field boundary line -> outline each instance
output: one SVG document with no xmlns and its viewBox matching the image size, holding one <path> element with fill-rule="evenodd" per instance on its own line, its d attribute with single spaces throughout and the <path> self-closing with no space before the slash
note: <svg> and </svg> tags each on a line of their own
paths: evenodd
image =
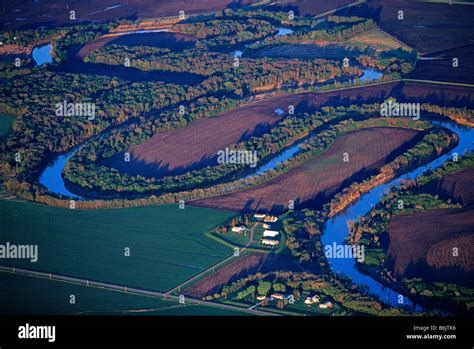
<svg viewBox="0 0 474 349">
<path fill-rule="evenodd" d="M 171 289 L 164 294 L 171 295 L 175 291 L 181 289 L 181 287 L 185 286 L 207 274 L 211 269 L 215 273 L 215 268 L 225 264 L 229 261 L 235 258 L 239 258 L 243 252 L 245 252 L 252 242 L 253 242 L 254 230 L 258 223 L 255 223 L 252 227 L 250 233 L 249 240 L 244 246 L 239 249 L 239 255 L 237 256 L 233 253 L 228 257 L 211 266 L 205 270 L 197 274 L 185 281 Z M 234 246 L 233 248 L 238 248 L 238 246 Z"/>
<path fill-rule="evenodd" d="M 415 82 L 431 84 L 444 85 L 458 86 L 463 87 L 467 87 L 474 88 L 474 84 L 461 83 L 453 82 L 440 81 L 428 80 L 419 79 L 407 78 L 402 78 L 401 81 L 410 82 Z"/>
<path fill-rule="evenodd" d="M 347 4 L 331 10 L 326 11 L 326 12 L 315 15 L 313 18 L 320 18 L 328 15 L 340 10 L 352 7 L 366 2 L 366 0 L 359 0 L 352 3 Z"/>
</svg>

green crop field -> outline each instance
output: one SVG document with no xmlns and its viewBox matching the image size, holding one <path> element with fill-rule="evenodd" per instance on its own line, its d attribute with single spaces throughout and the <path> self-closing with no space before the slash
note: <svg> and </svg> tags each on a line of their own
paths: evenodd
<svg viewBox="0 0 474 349">
<path fill-rule="evenodd" d="M 10 115 L 2 114 L 0 112 L 0 138 L 1 138 L 7 135 L 11 129 L 12 124 L 15 119 L 15 117 Z"/>
<path fill-rule="evenodd" d="M 23 202 L 0 200 L 0 244 L 37 244 L 39 257 L 36 263 L 23 259 L 8 259 L 0 260 L 1 264 L 129 286 L 161 291 L 168 290 L 219 261 L 232 253 L 232 249 L 205 236 L 206 232 L 230 218 L 235 213 L 228 211 L 190 207 L 180 210 L 177 205 L 135 208 L 102 210 L 70 210 Z M 126 256 L 126 248 L 130 248 L 130 256 Z"/>
<path fill-rule="evenodd" d="M 203 305 L 181 305 L 174 301 L 165 300 L 96 288 L 15 274 L 0 272 L 0 285 L 8 285 L 8 287 L 0 287 L 0 314 L 17 315 L 246 315 L 237 311 L 223 310 Z M 75 295 L 75 304 L 70 303 L 70 295 Z"/>
</svg>

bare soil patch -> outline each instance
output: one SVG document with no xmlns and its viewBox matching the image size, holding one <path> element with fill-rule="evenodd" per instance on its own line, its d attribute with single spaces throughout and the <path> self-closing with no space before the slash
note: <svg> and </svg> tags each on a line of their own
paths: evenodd
<svg viewBox="0 0 474 349">
<path fill-rule="evenodd" d="M 441 209 L 418 212 L 411 215 L 402 215 L 393 217 L 387 230 L 389 241 L 386 266 L 399 276 L 408 278 L 419 277 L 429 281 L 453 282 L 473 286 L 474 282 L 474 206 L 470 205 L 469 207 L 458 209 Z M 453 256 L 453 248 L 458 248 L 458 256 Z"/>
<path fill-rule="evenodd" d="M 472 185 L 472 180 L 474 177 L 474 167 L 470 167 L 446 176 L 432 184 L 428 185 L 424 191 L 439 195 L 445 199 L 452 198 L 455 202 L 459 202 L 463 206 L 474 205 L 474 185 Z"/>
<path fill-rule="evenodd" d="M 168 32 L 159 32 L 155 33 L 151 32 L 151 33 L 132 34 L 120 35 L 108 35 L 92 41 L 84 45 L 77 54 L 78 58 L 82 59 L 88 55 L 91 52 L 95 51 L 101 47 L 114 44 L 128 46 L 146 46 L 167 48 L 175 52 L 179 52 L 195 44 L 195 40 L 193 36 L 184 34 Z"/>
<path fill-rule="evenodd" d="M 187 295 L 194 297 L 201 298 L 207 295 L 211 295 L 220 291 L 222 287 L 248 275 L 254 274 L 258 272 L 265 273 L 273 271 L 301 271 L 301 269 L 291 256 L 260 253 L 252 253 L 247 255 L 242 256 L 223 267 L 212 274 L 198 281 L 187 288 L 184 292 Z"/>
<path fill-rule="evenodd" d="M 5 9 L 0 18 L 0 28 L 5 30 L 43 26 L 54 26 L 70 24 L 69 15 L 70 10 L 76 11 L 77 22 L 83 21 L 90 22 L 102 22 L 121 19 L 144 19 L 171 16 L 178 16 L 179 11 L 183 10 L 188 14 L 196 14 L 217 11 L 225 8 L 251 4 L 260 0 L 172 0 L 130 0 L 126 1 L 108 0 L 97 1 L 91 0 L 71 1 L 67 3 L 50 0 L 44 0 L 36 2 L 25 0 L 4 0 L 2 5 Z"/>
</svg>

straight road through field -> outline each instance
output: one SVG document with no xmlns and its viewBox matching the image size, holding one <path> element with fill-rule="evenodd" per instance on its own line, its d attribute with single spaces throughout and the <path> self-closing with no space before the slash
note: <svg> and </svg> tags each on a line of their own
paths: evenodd
<svg viewBox="0 0 474 349">
<path fill-rule="evenodd" d="M 181 300 L 179 296 L 169 294 L 165 293 L 147 290 L 108 283 L 106 283 L 68 276 L 19 268 L 0 266 L 0 272 L 5 272 L 18 274 L 27 276 L 44 278 L 56 281 L 72 283 L 78 284 L 86 286 L 99 288 L 138 295 L 165 299 L 175 301 L 179 303 Z M 185 304 L 201 305 L 213 307 L 221 309 L 247 313 L 255 315 L 271 315 L 275 316 L 276 314 L 264 311 L 249 309 L 227 304 L 215 303 L 187 297 L 184 300 Z"/>
</svg>

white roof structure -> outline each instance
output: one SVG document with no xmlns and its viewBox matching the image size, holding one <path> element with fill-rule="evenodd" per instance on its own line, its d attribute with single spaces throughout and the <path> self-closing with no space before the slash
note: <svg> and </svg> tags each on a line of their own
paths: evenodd
<svg viewBox="0 0 474 349">
<path fill-rule="evenodd" d="M 242 227 L 234 226 L 236 227 L 232 227 L 232 232 L 237 232 L 237 233 L 241 232 L 245 230 L 245 227 L 240 226 Z"/>
<path fill-rule="evenodd" d="M 319 308 L 324 309 L 333 308 L 333 303 L 329 301 L 326 302 L 319 305 Z"/>
<path fill-rule="evenodd" d="M 272 223 L 277 221 L 278 220 L 277 217 L 273 216 L 264 216 L 264 222 L 270 222 Z"/>
<path fill-rule="evenodd" d="M 262 239 L 262 244 L 265 245 L 271 246 L 275 246 L 279 244 L 279 241 L 278 240 Z"/>
<path fill-rule="evenodd" d="M 254 217 L 259 219 L 263 219 L 265 216 L 265 214 L 254 214 Z"/>
<path fill-rule="evenodd" d="M 277 231 L 270 230 L 266 230 L 263 232 L 263 236 L 266 237 L 275 237 L 279 235 L 279 232 Z"/>
</svg>

